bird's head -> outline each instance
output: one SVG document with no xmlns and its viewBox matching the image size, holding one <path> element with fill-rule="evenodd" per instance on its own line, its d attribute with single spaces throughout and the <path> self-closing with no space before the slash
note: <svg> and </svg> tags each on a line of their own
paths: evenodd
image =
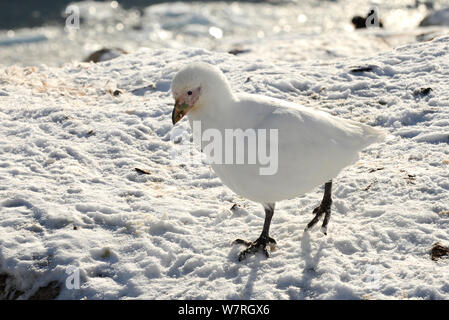
<svg viewBox="0 0 449 320">
<path fill-rule="evenodd" d="M 219 101 L 231 95 L 231 91 L 228 83 L 224 75 L 217 67 L 201 62 L 196 62 L 188 65 L 180 70 L 172 80 L 171 89 L 175 104 L 172 114 L 172 122 L 175 124 L 191 111 L 211 107 Z"/>
</svg>

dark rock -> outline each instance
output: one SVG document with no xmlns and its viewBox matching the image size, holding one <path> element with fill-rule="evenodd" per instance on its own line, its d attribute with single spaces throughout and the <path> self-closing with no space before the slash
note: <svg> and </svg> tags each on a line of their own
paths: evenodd
<svg viewBox="0 0 449 320">
<path fill-rule="evenodd" d="M 361 16 L 354 16 L 351 21 L 355 28 L 355 29 L 359 29 L 366 28 L 366 23 L 365 25 L 366 18 L 365 18 Z"/>
<path fill-rule="evenodd" d="M 134 170 L 140 174 L 146 174 L 151 175 L 151 172 L 150 171 L 138 168 L 134 168 L 136 169 Z"/>
<path fill-rule="evenodd" d="M 143 30 L 143 25 L 141 24 L 135 24 L 137 25 L 133 25 L 132 28 L 134 30 L 138 31 Z"/>
<path fill-rule="evenodd" d="M 371 66 L 361 66 L 357 67 L 354 67 L 354 68 L 350 70 L 350 72 L 355 73 L 369 72 L 373 71 L 373 67 Z"/>
<path fill-rule="evenodd" d="M 424 96 L 428 95 L 432 90 L 433 92 L 433 89 L 429 87 L 425 88 L 416 89 L 414 92 L 414 95 L 417 96 Z"/>
<path fill-rule="evenodd" d="M 361 29 L 366 28 L 366 21 L 368 18 L 373 12 L 374 11 L 370 11 L 367 15 L 368 16 L 364 17 L 358 15 L 353 17 L 351 21 L 355 28 L 356 29 Z M 383 28 L 383 24 L 381 19 L 379 19 L 379 27 L 382 28 Z"/>
<path fill-rule="evenodd" d="M 374 168 L 369 170 L 369 173 L 371 173 L 385 169 L 383 168 L 385 167 L 382 167 L 378 168 Z"/>
<path fill-rule="evenodd" d="M 449 255 L 449 250 L 448 248 L 443 246 L 439 243 L 437 243 L 439 242 L 435 243 L 431 250 L 431 256 L 432 260 L 436 260 L 444 256 L 445 256 Z"/>
<path fill-rule="evenodd" d="M 113 48 L 111 49 L 107 48 L 103 48 L 92 53 L 83 61 L 86 62 L 91 62 L 91 61 L 95 63 L 101 62 L 113 59 L 123 54 L 127 54 L 127 52 L 122 49 L 118 48 Z"/>
<path fill-rule="evenodd" d="M 233 49 L 227 52 L 230 54 L 237 55 L 250 52 L 252 50 L 246 49 Z"/>
</svg>

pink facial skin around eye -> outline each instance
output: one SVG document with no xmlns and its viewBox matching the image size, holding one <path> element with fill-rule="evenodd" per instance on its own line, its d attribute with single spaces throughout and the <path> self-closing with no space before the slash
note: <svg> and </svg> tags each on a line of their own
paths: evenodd
<svg viewBox="0 0 449 320">
<path fill-rule="evenodd" d="M 192 105 L 193 105 L 198 101 L 201 89 L 201 87 L 199 87 L 196 89 L 189 90 L 185 93 L 186 99 L 186 101 L 189 101 L 189 104 Z M 189 92 L 191 93 L 189 96 Z"/>
</svg>

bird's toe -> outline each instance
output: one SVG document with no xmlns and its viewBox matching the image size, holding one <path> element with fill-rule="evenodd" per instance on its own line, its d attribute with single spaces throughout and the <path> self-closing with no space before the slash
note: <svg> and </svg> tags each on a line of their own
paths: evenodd
<svg viewBox="0 0 449 320">
<path fill-rule="evenodd" d="M 247 256 L 249 254 L 253 254 L 257 253 L 261 248 L 266 257 L 269 257 L 269 253 L 267 247 L 269 245 L 273 245 L 277 244 L 275 239 L 270 237 L 264 238 L 260 237 L 262 238 L 260 238 L 253 242 L 245 241 L 247 240 L 238 239 L 233 242 L 236 244 L 243 244 L 247 246 L 248 247 L 244 250 L 240 252 L 238 259 L 240 261 L 244 260 Z"/>
<path fill-rule="evenodd" d="M 325 226 L 321 227 L 321 229 L 320 229 L 323 234 L 326 235 L 327 235 L 327 227 L 323 227 Z"/>
<path fill-rule="evenodd" d="M 258 247 L 252 244 L 246 249 L 240 252 L 238 260 L 240 261 L 244 260 L 247 256 L 249 254 L 256 253 L 258 251 Z"/>
<path fill-rule="evenodd" d="M 252 244 L 252 242 L 245 240 L 241 239 L 237 239 L 235 240 L 234 240 L 233 244 L 242 244 L 248 247 Z"/>
<path fill-rule="evenodd" d="M 265 247 L 263 247 L 263 251 L 266 257 L 269 258 L 269 254 L 267 248 Z"/>
</svg>

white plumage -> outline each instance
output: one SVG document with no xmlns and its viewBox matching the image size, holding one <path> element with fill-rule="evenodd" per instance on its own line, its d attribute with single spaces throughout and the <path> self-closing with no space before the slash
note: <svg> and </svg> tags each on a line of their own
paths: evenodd
<svg viewBox="0 0 449 320">
<path fill-rule="evenodd" d="M 211 164 L 212 168 L 225 184 L 235 192 L 253 201 L 264 203 L 274 202 L 294 197 L 305 193 L 333 178 L 344 168 L 357 160 L 359 151 L 380 138 L 382 134 L 368 126 L 353 121 L 336 118 L 327 113 L 279 100 L 256 95 L 237 95 L 234 101 L 224 104 L 219 102 L 213 107 L 216 112 L 217 118 L 203 118 L 201 112 L 193 113 L 189 120 L 200 120 L 205 128 L 261 129 L 278 129 L 278 169 L 275 175 L 260 175 L 259 170 L 262 165 L 229 165 Z"/>
<path fill-rule="evenodd" d="M 261 175 L 259 169 L 264 166 L 259 163 L 253 164 L 211 164 L 212 168 L 223 183 L 236 193 L 250 200 L 261 203 L 267 208 L 267 204 L 273 203 L 274 211 L 274 202 L 299 196 L 328 181 L 337 176 L 340 171 L 357 160 L 359 151 L 372 143 L 382 141 L 385 136 L 384 132 L 361 123 L 336 117 L 325 112 L 282 100 L 251 94 L 234 94 L 222 72 L 217 68 L 204 63 L 194 63 L 184 68 L 177 73 L 172 83 L 172 93 L 178 104 L 185 103 L 190 106 L 186 112 L 192 126 L 193 121 L 201 121 L 201 131 L 211 128 L 218 129 L 224 137 L 226 129 L 278 129 L 278 171 L 273 175 Z M 196 89 L 198 93 L 194 100 L 184 93 Z M 173 118 L 174 123 L 180 120 Z"/>
</svg>

